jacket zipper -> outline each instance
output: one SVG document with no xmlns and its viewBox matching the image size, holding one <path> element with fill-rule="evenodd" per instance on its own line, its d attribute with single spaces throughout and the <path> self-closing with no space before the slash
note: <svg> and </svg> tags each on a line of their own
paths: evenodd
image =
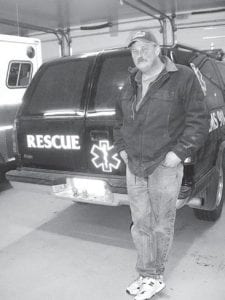
<svg viewBox="0 0 225 300">
<path fill-rule="evenodd" d="M 140 157 L 140 167 L 142 166 L 142 162 L 143 152 L 142 154 L 143 150 L 143 131 L 142 129 L 141 135 L 140 148 L 141 146 Z M 149 89 L 153 87 L 151 86 L 154 86 L 158 81 L 164 77 L 167 73 L 163 73 L 160 77 L 150 84 L 150 85 L 147 91 L 146 96 L 147 94 Z M 132 111 L 133 109 L 133 105 L 134 101 L 132 104 Z"/>
</svg>

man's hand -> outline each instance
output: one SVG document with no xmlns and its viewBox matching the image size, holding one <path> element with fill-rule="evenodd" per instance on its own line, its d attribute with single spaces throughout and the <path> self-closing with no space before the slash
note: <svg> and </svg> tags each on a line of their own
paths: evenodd
<svg viewBox="0 0 225 300">
<path fill-rule="evenodd" d="M 119 151 L 121 152 L 119 153 L 125 164 L 128 164 L 128 156 L 125 150 L 121 150 L 123 151 Z"/>
<path fill-rule="evenodd" d="M 174 152 L 170 151 L 171 152 L 168 152 L 163 162 L 162 161 L 162 165 L 166 167 L 170 167 L 172 168 L 177 166 L 181 161 L 181 160 Z"/>
</svg>

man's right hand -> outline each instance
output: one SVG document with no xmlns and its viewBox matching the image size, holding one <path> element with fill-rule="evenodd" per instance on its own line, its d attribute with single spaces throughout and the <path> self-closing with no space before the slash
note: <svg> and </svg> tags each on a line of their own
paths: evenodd
<svg viewBox="0 0 225 300">
<path fill-rule="evenodd" d="M 125 164 L 128 164 L 128 156 L 125 150 L 120 151 L 119 153 Z"/>
</svg>

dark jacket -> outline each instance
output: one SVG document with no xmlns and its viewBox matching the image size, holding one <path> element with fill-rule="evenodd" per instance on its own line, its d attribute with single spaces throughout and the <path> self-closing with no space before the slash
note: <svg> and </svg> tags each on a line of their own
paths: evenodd
<svg viewBox="0 0 225 300">
<path fill-rule="evenodd" d="M 133 69 L 130 75 L 130 79 L 120 98 L 116 104 L 116 121 L 114 129 L 114 138 L 117 151 L 125 150 L 128 155 L 129 166 L 132 172 L 138 176 L 146 176 L 152 173 L 155 168 L 161 163 L 165 156 L 169 151 L 173 151 L 183 161 L 194 153 L 204 142 L 209 130 L 209 121 L 203 93 L 197 78 L 191 69 L 182 65 L 176 65 L 166 57 L 164 57 L 165 68 L 159 75 L 155 81 L 150 84 L 147 92 L 144 97 L 138 110 L 136 112 L 137 82 L 137 77 L 140 76 L 140 71 Z"/>
</svg>

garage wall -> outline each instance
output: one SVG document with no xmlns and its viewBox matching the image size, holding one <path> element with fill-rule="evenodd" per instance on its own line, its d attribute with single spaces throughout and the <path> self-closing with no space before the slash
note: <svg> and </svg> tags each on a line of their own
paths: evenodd
<svg viewBox="0 0 225 300">
<path fill-rule="evenodd" d="M 72 48 L 72 54 L 87 52 L 90 52 L 105 49 L 119 47 L 123 47 L 127 45 L 127 41 L 131 30 L 138 27 L 151 28 L 161 43 L 162 43 L 162 36 L 159 30 L 159 23 L 155 20 L 151 20 L 146 17 L 136 19 L 128 19 L 119 22 L 118 26 L 108 29 L 81 31 L 79 27 L 71 28 Z M 206 14 L 199 16 L 188 16 L 187 14 L 178 16 L 176 20 L 177 29 L 176 34 L 176 42 L 192 46 L 199 49 L 222 48 L 225 52 L 225 24 L 223 13 L 217 13 L 215 14 Z M 42 43 L 43 59 L 45 61 L 59 57 L 60 54 L 58 41 L 54 35 L 46 34 L 36 34 L 31 35 L 41 39 Z"/>
</svg>

